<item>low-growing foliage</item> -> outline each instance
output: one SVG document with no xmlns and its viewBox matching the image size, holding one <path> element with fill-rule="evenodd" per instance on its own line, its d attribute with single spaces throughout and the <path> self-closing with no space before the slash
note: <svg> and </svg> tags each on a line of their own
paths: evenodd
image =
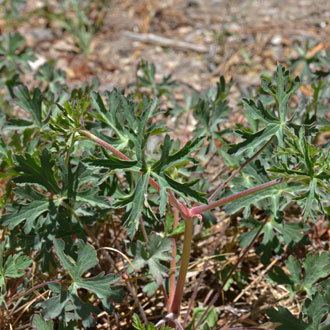
<svg viewBox="0 0 330 330">
<path fill-rule="evenodd" d="M 190 140 L 183 143 L 177 139 L 168 125 L 167 117 L 173 113 L 173 97 L 170 107 L 166 102 L 177 85 L 169 76 L 159 81 L 153 64 L 141 62 L 138 71 L 136 87 L 131 94 L 116 89 L 103 93 L 93 90 L 92 86 L 71 90 L 66 86 L 64 73 L 47 62 L 34 76 L 39 87 L 30 88 L 15 78 L 15 83 L 5 85 L 8 93 L 3 97 L 11 107 L 2 115 L 1 128 L 0 160 L 1 176 L 7 183 L 1 198 L 3 213 L 1 217 L 0 274 L 1 305 L 5 308 L 4 323 L 11 324 L 14 320 L 12 311 L 27 303 L 38 289 L 43 299 L 35 299 L 30 325 L 38 329 L 68 329 L 93 327 L 98 313 L 115 314 L 115 303 L 123 304 L 130 294 L 136 303 L 130 312 L 140 312 L 140 317 L 133 315 L 134 329 L 180 328 L 180 314 L 195 225 L 217 221 L 210 212 L 221 207 L 229 215 L 240 215 L 240 245 L 244 250 L 253 247 L 266 266 L 276 257 L 284 260 L 267 274 L 268 282 L 284 285 L 291 299 L 299 299 L 302 307 L 299 316 L 279 305 L 268 311 L 270 320 L 280 325 L 275 329 L 329 329 L 329 293 L 330 253 L 326 248 L 323 252 L 308 251 L 300 258 L 296 253 L 300 246 L 310 250 L 309 235 L 316 222 L 329 216 L 329 195 L 330 167 L 329 144 L 317 144 L 318 135 L 329 127 L 324 106 L 329 104 L 327 93 L 329 74 L 328 60 L 318 58 L 317 63 L 322 65 L 323 74 L 309 73 L 314 92 L 309 98 L 300 93 L 300 80 L 279 64 L 273 76 L 263 76 L 256 97 L 242 99 L 246 124 L 231 128 L 223 127 L 231 113 L 229 103 L 230 87 L 221 76 L 216 87 L 201 95 L 190 106 L 197 123 Z M 18 35 L 4 36 L 0 49 L 1 67 L 5 81 L 11 80 L 25 65 L 30 56 Z M 150 297 L 162 293 L 164 300 L 164 316 L 159 315 L 156 326 L 148 322 L 137 297 L 137 290 Z M 215 327 L 220 313 L 214 306 L 194 308 L 188 329 L 210 329 Z M 204 175 L 205 158 L 210 163 L 214 155 L 222 158 L 230 172 L 218 175 L 217 185 Z M 227 290 L 237 278 L 235 265 L 219 274 L 221 287 Z M 123 258 L 123 265 L 119 270 L 109 251 Z M 102 234 L 107 229 L 113 241 L 103 241 Z M 293 218 L 288 215 L 293 207 L 299 215 Z M 111 245 L 119 240 L 120 250 Z M 11 279 L 19 279 L 16 285 Z"/>
</svg>

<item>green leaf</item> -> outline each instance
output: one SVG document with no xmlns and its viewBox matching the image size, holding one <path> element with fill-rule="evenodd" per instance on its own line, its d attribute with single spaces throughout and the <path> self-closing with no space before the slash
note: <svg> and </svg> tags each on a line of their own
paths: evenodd
<svg viewBox="0 0 330 330">
<path fill-rule="evenodd" d="M 207 309 L 204 307 L 198 307 L 194 308 L 193 313 L 193 323 L 196 324 L 200 324 L 200 329 L 213 329 L 216 327 L 219 316 L 219 312 L 216 309 L 216 308 L 212 306 L 207 312 L 205 316 L 203 317 L 204 313 Z M 200 318 L 204 317 L 203 318 L 203 319 Z"/>
<path fill-rule="evenodd" d="M 133 325 L 134 329 L 139 330 L 144 330 L 145 328 L 145 327 L 142 322 L 139 318 L 137 314 L 133 314 L 132 321 L 132 327 Z"/>
<path fill-rule="evenodd" d="M 84 204 L 86 204 L 92 207 L 97 207 L 101 209 L 107 209 L 111 208 L 111 206 L 110 202 L 106 200 L 103 196 L 99 196 L 94 192 L 90 191 L 86 191 L 84 192 L 78 192 L 76 196 L 76 202 L 80 202 Z"/>
<path fill-rule="evenodd" d="M 169 176 L 165 174 L 164 175 L 165 179 L 169 186 L 176 191 L 182 193 L 184 196 L 193 198 L 193 199 L 202 203 L 207 204 L 207 200 L 204 196 L 203 198 L 203 193 L 197 191 L 189 187 L 190 186 L 186 183 L 181 183 L 174 180 Z"/>
<path fill-rule="evenodd" d="M 20 254 L 14 254 L 16 255 L 12 255 L 8 256 L 4 265 L 4 276 L 10 278 L 17 278 L 22 277 L 25 273 L 26 269 L 32 264 L 32 260 L 28 257 L 24 255 Z"/>
<path fill-rule="evenodd" d="M 267 125 L 267 127 L 255 133 L 251 134 L 245 134 L 245 139 L 244 141 L 232 146 L 229 150 L 229 153 L 233 154 L 234 152 L 237 156 L 240 155 L 245 151 L 249 151 L 250 153 L 257 148 L 266 143 L 273 137 L 276 136 L 276 135 L 281 128 L 280 124 L 275 123 L 271 123 Z"/>
<path fill-rule="evenodd" d="M 26 220 L 30 223 L 32 223 L 41 215 L 49 209 L 49 201 L 47 200 L 34 200 L 29 204 L 25 206 L 22 206 L 20 210 L 18 212 L 6 215 L 5 215 L 1 218 L 1 222 L 4 226 L 8 226 L 10 230 L 14 228 L 18 225 L 25 220 Z"/>
<path fill-rule="evenodd" d="M 41 92 L 38 88 L 34 89 L 32 97 L 31 98 L 30 93 L 27 87 L 23 85 L 21 85 L 17 87 L 16 86 L 15 91 L 16 103 L 23 109 L 30 113 L 35 123 L 40 127 L 42 126 L 42 102 L 43 98 L 41 94 Z"/>
<path fill-rule="evenodd" d="M 329 330 L 330 328 L 330 285 L 330 281 L 325 281 L 323 286 L 319 290 L 311 299 L 306 299 L 303 308 L 302 313 L 307 316 L 310 326 L 310 330 Z"/>
<path fill-rule="evenodd" d="M 288 261 L 287 259 L 286 265 L 289 271 L 293 282 L 297 284 L 298 283 L 300 283 L 302 274 L 301 273 L 302 270 L 300 264 L 298 260 L 292 256 L 289 256 Z"/>
<path fill-rule="evenodd" d="M 309 253 L 306 258 L 304 262 L 304 276 L 302 284 L 308 293 L 311 293 L 314 284 L 319 280 L 325 277 L 330 275 L 330 253 L 325 251 L 319 254 L 315 254 Z"/>
<path fill-rule="evenodd" d="M 40 185 L 46 188 L 47 190 L 56 194 L 59 193 L 60 189 L 57 183 L 55 178 L 55 174 L 53 170 L 54 162 L 51 157 L 50 153 L 45 149 L 44 149 L 39 159 L 30 155 L 31 154 L 26 153 L 25 156 L 20 155 L 16 156 L 16 160 L 18 164 L 15 168 L 16 172 L 18 172 L 18 176 L 14 178 L 14 181 L 18 183 L 35 183 Z"/>
<path fill-rule="evenodd" d="M 75 281 L 74 285 L 77 289 L 79 288 L 83 288 L 94 293 L 101 299 L 106 299 L 110 297 L 114 300 L 119 301 L 122 296 L 121 290 L 115 289 L 108 287 L 112 284 L 115 284 L 118 280 L 117 276 L 109 274 L 110 275 L 104 275 L 104 272 L 102 272 L 95 277 L 88 279 L 82 279 Z"/>
<path fill-rule="evenodd" d="M 64 325 L 68 327 L 69 323 L 72 323 L 73 320 L 81 321 L 84 328 L 91 328 L 94 324 L 94 320 L 91 314 L 98 314 L 101 310 L 91 304 L 83 302 L 79 297 L 71 293 L 66 289 L 57 284 L 53 284 L 49 286 L 53 294 L 49 299 L 37 305 L 43 308 L 44 314 L 44 318 L 45 320 L 58 318 L 63 320 Z"/>
<path fill-rule="evenodd" d="M 117 135 L 122 136 L 118 129 L 122 128 L 120 124 L 116 118 L 116 114 L 119 108 L 123 101 L 123 97 L 117 90 L 113 90 L 112 92 L 107 94 L 110 108 L 112 108 L 110 112 L 105 106 L 102 98 L 99 93 L 93 93 L 92 98 L 94 107 L 98 115 L 99 120 L 101 120 L 105 123 L 112 128 Z"/>
<path fill-rule="evenodd" d="M 205 95 L 198 95 L 198 100 L 193 107 L 193 116 L 197 119 L 198 123 L 195 130 L 197 136 L 202 136 L 216 140 L 220 139 L 218 134 L 223 132 L 219 131 L 219 124 L 226 121 L 228 117 L 228 114 L 230 109 L 228 105 L 228 97 L 230 90 L 230 85 L 226 84 L 225 80 L 223 76 L 221 76 L 218 81 L 215 89 L 213 88 L 209 89 Z M 211 147 L 213 141 L 211 139 Z"/>
<path fill-rule="evenodd" d="M 258 193 L 255 193 L 250 195 L 246 197 L 241 198 L 234 201 L 225 205 L 224 209 L 230 214 L 233 214 L 239 211 L 243 208 L 249 207 L 252 205 L 256 205 L 261 202 L 272 197 L 277 193 L 278 189 L 277 187 L 272 187 L 267 189 L 263 190 L 262 194 Z M 239 191 L 243 191 L 242 187 Z"/>
<path fill-rule="evenodd" d="M 169 137 L 170 136 L 166 135 L 163 146 L 162 147 L 162 151 L 161 158 L 152 166 L 152 170 L 157 173 L 158 173 L 175 165 L 176 162 L 181 161 L 189 154 L 195 150 L 200 144 L 203 140 L 203 137 L 198 138 L 190 141 L 186 143 L 184 147 L 172 154 L 169 154 L 171 146 L 173 142 Z"/>
<path fill-rule="evenodd" d="M 78 256 L 77 261 L 74 260 L 69 256 L 64 253 L 64 248 L 65 246 L 64 241 L 58 239 L 54 241 L 54 245 L 55 251 L 62 265 L 69 273 L 71 277 L 75 280 L 79 279 L 86 271 L 93 267 L 97 265 L 98 261 L 96 251 L 92 246 L 88 244 L 84 244 L 79 241 L 78 250 Z"/>
<path fill-rule="evenodd" d="M 283 220 L 281 223 L 274 221 L 272 223 L 274 230 L 278 233 L 283 235 L 283 239 L 286 244 L 289 244 L 293 242 L 297 243 L 298 242 L 302 239 L 303 235 L 303 227 L 301 224 L 297 223 L 288 223 Z"/>
<path fill-rule="evenodd" d="M 278 123 L 278 118 L 269 111 L 268 110 L 264 108 L 263 104 L 260 100 L 257 105 L 252 99 L 245 99 L 245 97 L 242 101 L 245 109 L 253 119 L 258 119 L 268 125 L 270 123 Z"/>
<path fill-rule="evenodd" d="M 267 311 L 267 314 L 272 322 L 275 323 L 279 323 L 281 324 L 274 329 L 278 330 L 303 330 L 308 329 L 308 324 L 307 324 L 300 319 L 295 318 L 290 312 L 290 311 L 285 308 L 281 307 L 280 306 L 277 310 L 273 308 Z"/>
<path fill-rule="evenodd" d="M 5 284 L 7 278 L 18 278 L 24 276 L 26 269 L 32 264 L 32 260 L 26 256 L 21 253 L 14 254 L 10 255 L 5 259 L 5 242 L 0 242 L 0 291 Z"/>
<path fill-rule="evenodd" d="M 130 161 L 122 160 L 113 156 L 107 155 L 107 159 L 95 159 L 91 158 L 87 159 L 87 163 L 92 165 L 93 166 L 101 167 L 111 169 L 109 170 L 124 169 L 129 169 L 134 168 L 134 166 L 139 162 L 135 161 Z"/>
<path fill-rule="evenodd" d="M 293 292 L 302 290 L 306 292 L 308 297 L 312 297 L 316 290 L 316 283 L 330 275 L 330 253 L 325 251 L 318 254 L 312 253 L 308 253 L 305 260 L 301 261 L 296 258 L 292 256 L 289 257 L 286 263 L 287 268 L 290 273 L 290 281 L 293 283 L 289 285 Z"/>
<path fill-rule="evenodd" d="M 117 289 L 110 288 L 110 285 L 115 283 L 118 280 L 116 276 L 112 275 L 104 275 L 103 272 L 94 277 L 86 278 L 82 277 L 82 275 L 92 268 L 96 266 L 98 262 L 96 251 L 91 245 L 78 241 L 77 245 L 78 251 L 76 260 L 64 253 L 65 243 L 60 239 L 54 240 L 54 245 L 55 251 L 63 267 L 69 274 L 73 280 L 69 291 L 77 296 L 77 289 L 83 288 L 96 294 L 101 299 L 106 299 L 110 297 L 117 300 L 121 294 Z"/>
<path fill-rule="evenodd" d="M 132 321 L 132 325 L 135 330 L 158 330 L 156 329 L 165 330 L 169 330 L 173 329 L 164 325 L 159 328 L 155 328 L 157 327 L 153 324 L 151 323 L 146 324 L 146 325 L 142 323 L 142 322 L 139 318 L 137 314 L 133 314 Z"/>
<path fill-rule="evenodd" d="M 35 315 L 33 316 L 32 325 L 33 329 L 38 330 L 53 330 L 54 328 L 54 326 L 53 321 L 49 320 L 49 321 L 44 320 L 40 315 Z"/>
<path fill-rule="evenodd" d="M 163 282 L 163 278 L 168 276 L 168 268 L 164 266 L 162 262 L 167 262 L 171 260 L 171 248 L 172 244 L 170 239 L 164 238 L 154 233 L 149 236 L 149 243 L 143 243 L 138 241 L 135 247 L 132 251 L 133 255 L 135 256 L 133 262 L 134 267 L 139 270 L 143 268 L 144 266 L 148 266 L 149 272 L 159 286 Z"/>
<path fill-rule="evenodd" d="M 133 195 L 133 201 L 129 204 L 130 208 L 125 219 L 124 225 L 128 230 L 128 234 L 133 237 L 139 225 L 139 220 L 141 216 L 145 201 L 146 197 L 149 180 L 149 172 L 139 176 Z"/>
<path fill-rule="evenodd" d="M 173 140 L 171 140 L 170 136 L 166 134 L 163 144 L 161 146 L 161 155 L 159 160 L 153 164 L 152 169 L 154 172 L 159 173 L 161 170 L 163 166 L 167 164 L 167 158 L 168 160 L 170 150 L 173 143 Z"/>
<path fill-rule="evenodd" d="M 317 180 L 316 178 L 313 178 L 310 183 L 308 190 L 308 194 L 307 196 L 305 205 L 304 210 L 304 217 L 307 218 L 312 215 L 312 209 L 315 203 L 316 199 Z"/>
</svg>

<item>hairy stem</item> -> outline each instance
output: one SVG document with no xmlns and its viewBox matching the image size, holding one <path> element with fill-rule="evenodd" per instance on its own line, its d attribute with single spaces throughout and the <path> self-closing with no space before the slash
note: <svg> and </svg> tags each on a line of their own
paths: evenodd
<svg viewBox="0 0 330 330">
<path fill-rule="evenodd" d="M 119 158 L 125 160 L 129 161 L 130 160 L 127 156 L 117 149 L 110 144 L 103 140 L 99 138 L 93 134 L 86 130 L 80 130 L 79 132 L 86 137 L 91 140 L 108 150 L 109 150 L 115 155 Z"/>
<path fill-rule="evenodd" d="M 174 236 L 172 239 L 172 251 L 170 267 L 169 282 L 169 295 L 167 304 L 167 308 L 169 309 L 172 303 L 174 297 L 175 289 L 175 282 L 176 266 L 176 262 L 177 248 L 176 239 Z M 173 208 L 173 217 L 174 215 L 173 229 L 174 229 L 178 226 L 179 222 L 179 212 L 177 208 Z"/>
<path fill-rule="evenodd" d="M 209 204 L 202 205 L 196 206 L 190 209 L 191 215 L 194 216 L 199 215 L 205 212 L 220 206 L 222 206 L 238 199 L 244 197 L 248 196 L 252 194 L 268 188 L 276 185 L 280 183 L 283 180 L 277 179 L 273 180 L 265 183 L 242 191 L 226 197 L 220 199 L 216 201 Z"/>
<path fill-rule="evenodd" d="M 180 312 L 181 303 L 183 295 L 184 286 L 185 286 L 186 275 L 188 270 L 191 248 L 193 233 L 193 218 L 187 218 L 185 222 L 185 227 L 183 244 L 183 248 L 180 265 L 180 269 L 176 287 L 172 303 L 170 307 L 170 312 L 176 315 Z"/>
</svg>

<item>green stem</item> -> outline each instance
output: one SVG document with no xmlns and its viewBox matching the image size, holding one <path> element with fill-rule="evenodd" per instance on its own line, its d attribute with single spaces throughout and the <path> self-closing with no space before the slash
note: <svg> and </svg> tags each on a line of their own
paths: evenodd
<svg viewBox="0 0 330 330">
<path fill-rule="evenodd" d="M 186 218 L 185 221 L 185 227 L 183 245 L 183 249 L 181 259 L 179 275 L 172 303 L 169 312 L 174 313 L 175 315 L 179 315 L 181 304 L 185 284 L 186 276 L 188 270 L 191 248 L 193 233 L 193 226 L 194 218 Z"/>
</svg>

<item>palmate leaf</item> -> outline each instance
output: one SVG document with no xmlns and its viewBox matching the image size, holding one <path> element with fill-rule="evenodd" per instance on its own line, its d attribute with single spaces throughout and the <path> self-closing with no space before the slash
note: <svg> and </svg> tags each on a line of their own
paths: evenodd
<svg viewBox="0 0 330 330">
<path fill-rule="evenodd" d="M 100 209 L 107 209 L 111 207 L 110 202 L 108 201 L 102 196 L 97 195 L 94 191 L 86 191 L 82 192 L 78 192 L 76 196 L 75 197 L 76 202 L 81 202 L 83 205 L 87 205 L 91 207 L 96 207 Z M 75 205 L 76 209 L 77 205 Z"/>
<path fill-rule="evenodd" d="M 54 326 L 53 321 L 49 320 L 50 321 L 46 321 L 39 315 L 34 315 L 33 318 L 32 322 L 32 326 L 34 330 L 53 330 L 54 328 Z"/>
<path fill-rule="evenodd" d="M 34 89 L 32 96 L 31 96 L 29 91 L 27 87 L 23 85 L 20 85 L 14 89 L 15 94 L 15 98 L 17 105 L 21 107 L 24 110 L 31 114 L 32 117 L 35 124 L 40 127 L 42 126 L 42 103 L 43 97 L 40 90 L 38 88 Z"/>
<path fill-rule="evenodd" d="M 166 95 L 170 93 L 173 88 L 176 87 L 176 82 L 172 78 L 170 74 L 162 78 L 162 79 L 159 83 L 155 76 L 156 70 L 155 65 L 146 61 L 142 59 L 138 65 L 137 72 L 137 87 L 140 88 L 142 87 L 150 89 L 150 91 L 154 96 L 161 97 L 162 95 Z M 145 94 L 145 91 L 142 92 Z"/>
<path fill-rule="evenodd" d="M 100 299 L 105 300 L 110 297 L 113 299 L 118 299 L 120 295 L 117 289 L 113 289 L 109 286 L 115 283 L 118 279 L 115 275 L 104 275 L 103 272 L 94 277 L 88 278 L 82 277 L 88 270 L 96 266 L 98 262 L 96 251 L 91 245 L 78 241 L 77 245 L 78 251 L 76 260 L 64 253 L 64 242 L 61 240 L 55 240 L 54 245 L 55 251 L 63 267 L 70 275 L 72 279 L 72 283 L 70 287 L 70 293 L 77 295 L 77 289 L 83 288 L 96 294 Z"/>
<path fill-rule="evenodd" d="M 330 275 L 330 252 L 323 252 L 318 254 L 312 253 L 308 253 L 304 261 L 301 261 L 296 258 L 292 256 L 289 257 L 286 263 L 287 268 L 291 275 L 283 275 L 281 279 L 277 278 L 274 274 L 270 273 L 270 278 L 276 282 L 289 286 L 292 292 L 301 291 L 305 291 L 310 299 L 317 290 L 316 283 Z"/>
<path fill-rule="evenodd" d="M 289 126 L 290 119 L 287 118 L 288 114 L 288 103 L 291 96 L 298 90 L 300 82 L 298 78 L 292 79 L 288 71 L 283 66 L 278 66 L 274 78 L 262 77 L 260 89 L 262 93 L 272 97 L 274 101 L 273 109 L 266 109 L 260 99 L 256 102 L 250 99 L 243 99 L 244 108 L 246 112 L 246 116 L 252 120 L 262 123 L 264 128 L 251 132 L 237 131 L 245 140 L 233 146 L 229 149 L 229 152 L 239 155 L 248 150 L 251 154 L 257 148 L 262 146 L 269 140 L 275 136 L 280 145 L 283 145 L 283 141 L 286 128 Z"/>
<path fill-rule="evenodd" d="M 136 118 L 137 124 L 137 128 L 134 133 L 130 132 L 129 136 L 132 142 L 134 143 L 136 155 L 136 159 L 141 162 L 145 162 L 145 148 L 148 137 L 151 132 L 147 129 L 147 125 L 148 121 L 154 113 L 158 105 L 158 100 L 156 99 L 149 100 L 145 98 L 142 99 L 140 107 L 143 109 L 136 109 L 139 110 L 139 114 Z"/>
<path fill-rule="evenodd" d="M 291 78 L 289 71 L 282 66 L 278 65 L 275 73 L 273 78 L 263 76 L 261 80 L 261 91 L 266 94 L 271 95 L 275 99 L 279 114 L 279 118 L 282 123 L 286 122 L 287 110 L 287 105 L 290 98 L 298 89 L 300 85 L 300 81 L 299 77 Z"/>
<path fill-rule="evenodd" d="M 147 125 L 148 121 L 154 113 L 157 107 L 158 103 L 157 99 L 149 100 L 143 98 L 139 104 L 134 104 L 132 98 L 128 98 L 123 95 L 117 90 L 114 90 L 105 94 L 108 99 L 108 105 L 106 107 L 100 94 L 96 93 L 93 94 L 93 105 L 97 114 L 97 119 L 103 123 L 107 127 L 111 129 L 111 137 L 115 142 L 118 149 L 121 149 L 125 147 L 129 144 L 134 146 L 136 157 L 139 162 L 144 158 L 144 150 L 148 136 L 153 132 L 149 131 Z"/>
<path fill-rule="evenodd" d="M 91 328 L 94 324 L 94 319 L 92 314 L 98 314 L 101 310 L 91 304 L 83 302 L 79 297 L 75 295 L 70 293 L 67 289 L 63 288 L 58 284 L 50 284 L 49 287 L 53 294 L 50 298 L 43 302 L 38 304 L 37 306 L 42 308 L 43 312 L 43 320 L 49 320 L 59 318 L 63 327 L 63 323 L 66 329 L 72 321 L 81 321 L 84 328 Z"/>
<path fill-rule="evenodd" d="M 245 98 L 242 101 L 245 109 L 253 119 L 262 121 L 263 123 L 267 125 L 270 123 L 278 123 L 278 118 L 272 113 L 264 107 L 263 103 L 259 100 L 257 104 L 256 104 L 254 100 Z"/>
<path fill-rule="evenodd" d="M 134 256 L 133 264 L 135 268 L 139 270 L 146 266 L 147 266 L 150 274 L 156 282 L 158 286 L 162 283 L 164 277 L 168 276 L 168 268 L 162 263 L 171 260 L 171 240 L 162 237 L 156 234 L 150 234 L 148 243 L 143 243 L 139 240 L 136 244 L 132 249 L 132 253 Z"/>
<path fill-rule="evenodd" d="M 270 202 L 266 199 L 269 199 L 278 193 L 279 189 L 279 188 L 275 186 L 264 190 L 262 194 L 258 193 L 252 194 L 246 197 L 241 198 L 234 201 L 224 206 L 225 211 L 229 213 L 229 214 L 233 214 L 239 211 L 244 208 L 249 208 L 253 205 L 257 205 L 262 202 L 270 204 L 268 203 Z"/>
<path fill-rule="evenodd" d="M 23 65 L 27 66 L 29 60 L 36 59 L 30 49 L 25 48 L 25 39 L 20 33 L 16 32 L 17 33 L 4 33 L 0 38 L 0 70 L 6 68 L 7 74 L 11 75 L 16 75 L 19 65 Z"/>
<path fill-rule="evenodd" d="M 312 298 L 306 299 L 303 307 L 302 312 L 306 317 L 310 324 L 310 330 L 330 330 L 330 281 L 329 279 L 322 282 L 318 285 L 318 291 Z"/>
<path fill-rule="evenodd" d="M 164 173 L 164 177 L 169 187 L 170 187 L 176 191 L 184 195 L 184 196 L 193 198 L 193 199 L 202 203 L 207 203 L 207 199 L 203 196 L 204 194 L 191 188 L 189 183 L 181 183 L 174 180 L 169 176 L 165 174 Z"/>
<path fill-rule="evenodd" d="M 13 179 L 17 183 L 34 183 L 42 186 L 47 189 L 47 190 L 56 194 L 60 192 L 60 189 L 55 178 L 55 174 L 53 169 L 54 163 L 50 154 L 45 148 L 38 160 L 38 158 L 27 153 L 24 156 L 20 155 L 16 156 L 15 161 L 16 159 L 17 164 L 14 168 L 18 175 Z"/>
<path fill-rule="evenodd" d="M 226 84 L 225 80 L 222 75 L 217 83 L 216 89 L 211 88 L 206 94 L 205 96 L 200 97 L 197 103 L 193 109 L 193 114 L 199 123 L 196 128 L 196 132 L 197 136 L 211 136 L 215 137 L 219 130 L 218 125 L 226 119 L 228 115 L 229 110 L 228 101 L 227 99 L 229 94 L 230 88 L 230 84 Z"/>
<path fill-rule="evenodd" d="M 54 245 L 55 251 L 64 269 L 68 271 L 73 280 L 79 280 L 81 276 L 91 268 L 97 265 L 98 261 L 96 251 L 91 245 L 79 242 L 78 251 L 78 256 L 76 261 L 69 256 L 64 253 L 64 249 L 65 245 L 63 240 L 55 240 Z"/>
<path fill-rule="evenodd" d="M 276 220 L 272 217 L 264 226 L 262 222 L 257 221 L 253 219 L 249 219 L 242 222 L 242 224 L 250 229 L 248 232 L 242 234 L 240 238 L 240 245 L 243 247 L 247 247 L 251 242 L 254 238 L 259 231 L 259 235 L 263 237 L 261 244 L 266 245 L 270 243 L 275 239 L 285 244 L 296 243 L 300 242 L 304 236 L 304 228 L 301 224 L 295 223 L 289 223 L 282 219 Z"/>
<path fill-rule="evenodd" d="M 50 204 L 49 200 L 42 199 L 40 200 L 35 200 L 26 206 L 22 206 L 18 212 L 10 214 L 7 214 L 2 217 L 0 221 L 1 221 L 2 225 L 6 226 L 10 229 L 14 228 L 22 222 L 26 220 L 29 223 L 33 223 L 37 219 L 44 213 L 48 211 Z M 29 224 L 28 227 L 32 227 Z"/>
<path fill-rule="evenodd" d="M 25 43 L 25 39 L 22 35 L 18 33 L 13 33 L 15 34 L 10 34 L 2 36 L 0 42 L 1 40 L 0 47 L 0 55 L 5 55 L 14 56 L 16 52 L 19 48 L 23 47 Z"/>
<path fill-rule="evenodd" d="M 216 329 L 217 323 L 219 317 L 219 313 L 216 307 L 212 306 L 209 310 L 204 307 L 198 307 L 194 308 L 193 313 L 193 324 L 199 324 L 201 325 L 197 328 L 208 330 L 212 329 Z"/>
<path fill-rule="evenodd" d="M 128 117 L 126 118 L 128 119 L 132 117 L 131 110 L 130 112 L 129 105 L 126 99 L 118 90 L 114 89 L 113 91 L 107 94 L 108 107 L 112 110 L 107 109 L 100 94 L 98 93 L 92 93 L 92 99 L 94 108 L 97 114 L 97 118 L 111 128 L 115 133 L 120 138 L 124 137 L 123 126 L 124 122 L 122 122 L 117 118 L 117 114 L 121 111 L 125 112 Z"/>
<path fill-rule="evenodd" d="M 308 143 L 303 129 L 300 129 L 298 137 L 291 131 L 287 132 L 288 138 L 284 147 L 279 149 L 278 155 L 287 157 L 290 161 L 288 164 L 282 163 L 272 167 L 270 171 L 288 180 L 295 182 L 296 189 L 293 193 L 297 202 L 303 209 L 304 218 L 316 218 L 318 213 L 323 211 L 323 205 L 326 205 L 329 199 L 330 167 L 330 155 L 320 147 Z"/>
<path fill-rule="evenodd" d="M 275 136 L 278 136 L 278 134 L 282 134 L 282 128 L 280 124 L 274 123 L 269 123 L 267 127 L 255 133 L 251 133 L 239 131 L 236 132 L 244 137 L 245 140 L 237 144 L 230 147 L 228 151 L 231 154 L 240 155 L 249 150 L 252 154 L 254 150 L 263 145 L 268 141 Z"/>
<path fill-rule="evenodd" d="M 12 255 L 8 257 L 7 257 L 6 261 L 4 265 L 4 277 L 13 278 L 17 278 L 21 277 L 25 274 L 25 270 L 32 264 L 32 260 L 28 257 L 19 253 L 19 254 Z"/>
<path fill-rule="evenodd" d="M 232 214 L 244 209 L 244 214 L 247 218 L 250 215 L 251 205 L 270 211 L 275 217 L 280 204 L 282 209 L 290 200 L 287 196 L 282 193 L 284 189 L 288 194 L 295 189 L 284 183 L 271 187 L 267 189 L 263 190 L 262 194 L 253 194 L 236 200 L 224 206 L 224 208 L 228 213 Z M 242 176 L 233 179 L 230 193 L 238 193 L 242 191 L 264 183 L 270 181 L 270 179 L 264 168 L 258 160 L 255 163 L 249 164 L 242 170 Z M 229 194 L 228 190 L 225 194 Z"/>
<path fill-rule="evenodd" d="M 32 260 L 28 257 L 22 254 L 23 253 L 18 253 L 10 255 L 5 259 L 5 242 L 1 242 L 0 245 L 0 290 L 4 286 L 7 278 L 17 278 L 22 277 L 25 273 L 26 269 L 32 264 Z"/>
</svg>

